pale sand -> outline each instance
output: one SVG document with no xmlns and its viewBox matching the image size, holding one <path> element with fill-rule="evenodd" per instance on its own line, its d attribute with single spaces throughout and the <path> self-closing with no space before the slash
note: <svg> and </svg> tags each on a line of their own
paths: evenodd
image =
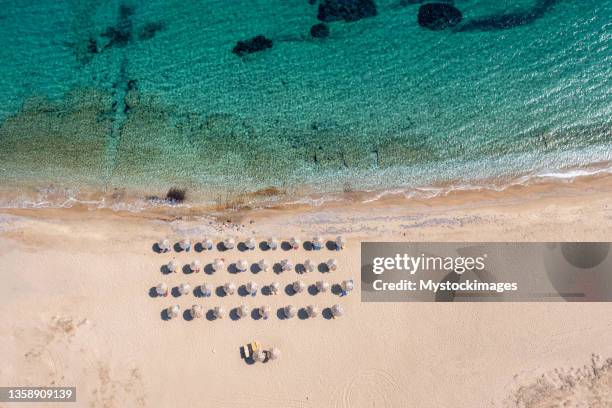
<svg viewBox="0 0 612 408">
<path fill-rule="evenodd" d="M 323 277 L 331 282 L 359 276 L 359 242 L 363 240 L 504 241 L 612 240 L 612 177 L 560 185 L 517 188 L 500 193 L 465 193 L 419 203 L 392 197 L 377 203 L 348 205 L 338 203 L 316 208 L 269 209 L 209 217 L 160 220 L 153 216 L 114 214 L 107 211 L 67 210 L 5 210 L 0 213 L 0 321 L 0 385 L 77 385 L 78 407 L 408 407 L 527 407 L 576 406 L 612 406 L 612 376 L 607 358 L 612 356 L 612 305 L 551 303 L 361 304 L 358 290 L 341 299 L 332 294 L 258 297 L 150 298 L 149 289 L 158 282 L 199 284 L 205 281 L 218 285 L 230 280 L 240 284 L 252 279 L 263 285 L 276 279 L 284 285 L 297 279 L 297 273 L 232 274 L 160 274 L 160 266 L 175 256 L 183 265 L 196 258 L 206 263 L 219 253 L 154 254 L 150 246 L 161 237 L 196 239 L 208 234 L 220 239 L 230 233 L 238 237 L 297 236 L 307 239 L 318 232 L 329 239 L 341 233 L 349 238 L 348 249 L 340 252 L 320 251 L 224 253 L 225 259 L 283 259 L 324 261 L 332 256 L 339 259 L 340 270 Z M 206 307 L 269 304 L 275 313 L 271 320 L 209 321 L 161 320 L 160 312 L 175 302 L 184 309 L 195 303 Z M 339 319 L 277 320 L 276 309 L 289 303 L 299 306 L 343 304 L 347 315 Z M 252 340 L 282 349 L 281 360 L 248 366 L 240 357 L 239 347 Z M 322 278 L 322 273 L 314 272 L 302 278 L 308 284 Z M 589 368 L 578 372 L 568 371 L 586 364 Z M 604 360 L 591 362 L 593 352 Z"/>
</svg>

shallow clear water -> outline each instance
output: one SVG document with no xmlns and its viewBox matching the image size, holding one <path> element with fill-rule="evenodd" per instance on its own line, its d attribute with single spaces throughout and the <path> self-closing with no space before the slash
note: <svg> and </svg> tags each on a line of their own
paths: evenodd
<svg viewBox="0 0 612 408">
<path fill-rule="evenodd" d="M 162 195 L 173 186 L 187 189 L 189 200 L 223 202 L 242 194 L 272 187 L 289 195 L 361 190 L 409 189 L 434 185 L 474 185 L 483 180 L 507 180 L 526 174 L 547 173 L 612 160 L 612 0 L 455 0 L 454 5 L 463 13 L 463 22 L 451 29 L 432 31 L 417 25 L 418 4 L 404 4 L 400 1 L 376 1 L 378 15 L 352 22 L 330 22 L 330 37 L 323 39 L 310 38 L 309 29 L 317 20 L 317 7 L 306 0 L 274 1 L 92 1 L 5 1 L 0 9 L 0 166 L 3 190 L 45 193 L 59 186 L 76 195 L 83 190 L 117 191 L 125 188 L 143 195 Z M 273 40 L 273 48 L 241 57 L 231 52 L 236 42 L 261 34 Z"/>
</svg>

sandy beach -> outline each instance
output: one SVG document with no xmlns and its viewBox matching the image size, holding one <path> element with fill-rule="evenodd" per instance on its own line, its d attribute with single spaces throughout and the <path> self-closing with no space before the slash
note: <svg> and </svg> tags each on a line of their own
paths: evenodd
<svg viewBox="0 0 612 408">
<path fill-rule="evenodd" d="M 2 277 L 0 311 L 0 384 L 18 386 L 77 386 L 77 403 L 69 406 L 90 407 L 409 407 L 611 407 L 612 401 L 612 342 L 611 306 L 604 303 L 474 303 L 452 304 L 424 303 L 361 304 L 359 292 L 360 241 L 609 241 L 612 222 L 612 176 L 561 184 L 511 188 L 503 192 L 468 192 L 422 201 L 391 197 L 369 203 L 337 202 L 318 207 L 297 206 L 207 214 L 188 212 L 135 214 L 83 208 L 0 210 L 0 273 Z M 231 280 L 239 285 L 251 280 L 263 285 L 277 280 L 284 287 L 299 278 L 309 285 L 322 278 L 334 284 L 353 277 L 358 288 L 343 299 L 331 293 L 244 297 L 238 296 L 199 298 L 192 296 L 152 298 L 149 289 L 162 281 L 173 287 L 183 282 L 196 286 L 208 281 L 216 287 Z M 317 234 L 329 239 L 341 234 L 349 240 L 345 251 L 286 251 L 155 253 L 151 246 L 160 238 L 201 240 L 205 235 L 218 241 L 230 235 L 238 239 L 298 236 L 305 240 Z M 340 262 L 338 270 L 325 275 L 316 271 L 299 277 L 294 271 L 277 275 L 273 273 L 162 274 L 160 267 L 174 258 L 183 266 L 198 258 L 204 265 L 219 256 L 230 262 L 243 258 L 252 263 L 262 258 L 324 261 L 334 256 Z M 162 321 L 161 311 L 174 303 L 184 309 L 199 303 L 206 310 L 216 306 L 232 307 L 270 305 L 274 315 L 268 320 L 243 319 Z M 285 305 L 326 307 L 342 303 L 346 315 L 337 319 L 277 319 L 276 310 Z M 249 365 L 240 357 L 239 347 L 255 339 L 266 347 L 277 347 L 283 352 L 279 360 Z"/>
</svg>

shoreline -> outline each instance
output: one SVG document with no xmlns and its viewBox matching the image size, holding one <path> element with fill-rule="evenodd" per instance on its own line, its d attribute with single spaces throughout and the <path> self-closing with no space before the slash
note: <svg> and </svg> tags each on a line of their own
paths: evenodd
<svg viewBox="0 0 612 408">
<path fill-rule="evenodd" d="M 187 198 L 184 202 L 176 203 L 158 197 L 152 198 L 145 198 L 142 193 L 128 192 L 124 189 L 116 189 L 110 194 L 93 190 L 87 191 L 83 190 L 82 198 L 77 198 L 79 190 L 59 187 L 51 185 L 39 190 L 38 201 L 14 194 L 12 199 L 7 197 L 8 186 L 3 187 L 4 192 L 0 191 L 0 197 L 4 196 L 4 204 L 0 205 L 0 212 L 28 210 L 44 210 L 61 209 L 109 211 L 120 214 L 129 213 L 134 215 L 141 214 L 145 218 L 158 216 L 164 218 L 180 217 L 198 214 L 213 214 L 222 216 L 226 213 L 265 210 L 287 210 L 303 208 L 328 208 L 343 207 L 403 205 L 431 207 L 486 199 L 489 204 L 497 200 L 520 199 L 522 194 L 526 200 L 533 195 L 566 194 L 580 194 L 583 188 L 612 189 L 612 162 L 600 162 L 587 167 L 572 168 L 561 171 L 527 175 L 506 179 L 502 182 L 495 179 L 482 179 L 478 184 L 462 183 L 450 183 L 434 186 L 414 188 L 400 188 L 384 190 L 350 191 L 322 194 L 307 194 L 296 197 L 289 197 L 280 190 L 273 187 L 236 196 L 222 203 L 211 201 L 203 203 L 194 202 L 189 199 L 191 193 L 187 191 Z M 45 197 L 45 193 L 56 198 Z M 101 199 L 98 194 L 105 194 Z"/>
</svg>

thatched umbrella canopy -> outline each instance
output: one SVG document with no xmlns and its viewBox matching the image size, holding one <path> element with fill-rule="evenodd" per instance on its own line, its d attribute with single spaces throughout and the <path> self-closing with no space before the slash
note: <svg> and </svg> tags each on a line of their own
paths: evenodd
<svg viewBox="0 0 612 408">
<path fill-rule="evenodd" d="M 215 258 L 212 264 L 212 267 L 214 271 L 218 271 L 223 269 L 225 265 L 225 263 L 223 259 L 221 259 L 217 258 L 216 260 Z"/>
<path fill-rule="evenodd" d="M 330 285 L 328 282 L 322 281 L 317 281 L 316 284 L 317 291 L 323 293 L 327 292 L 329 289 Z"/>
<path fill-rule="evenodd" d="M 316 266 L 316 264 L 312 261 L 310 259 L 306 259 L 303 264 L 306 272 L 312 272 L 315 270 Z"/>
<path fill-rule="evenodd" d="M 167 284 L 162 282 L 163 283 L 158 284 L 155 289 L 158 296 L 167 296 L 168 294 L 168 288 Z"/>
<path fill-rule="evenodd" d="M 329 259 L 326 263 L 327 266 L 330 271 L 335 271 L 338 267 L 338 262 L 336 259 L 332 258 L 333 259 Z"/>
<path fill-rule="evenodd" d="M 170 251 L 171 247 L 170 241 L 169 240 L 164 238 L 157 242 L 158 247 L 161 252 L 166 252 Z"/>
<path fill-rule="evenodd" d="M 284 313 L 287 319 L 288 318 L 294 318 L 297 313 L 297 309 L 296 307 L 292 305 L 289 305 L 284 308 Z"/>
<path fill-rule="evenodd" d="M 243 318 L 248 316 L 249 312 L 249 307 L 245 305 L 241 305 L 237 310 L 237 313 L 240 318 Z"/>
<path fill-rule="evenodd" d="M 167 314 L 169 318 L 175 318 L 179 316 L 180 314 L 180 307 L 179 305 L 175 305 L 170 307 L 167 309 Z"/>
<path fill-rule="evenodd" d="M 191 241 L 188 239 L 181 239 L 179 242 L 179 246 L 182 250 L 187 251 L 191 248 Z"/>
<path fill-rule="evenodd" d="M 233 249 L 235 246 L 235 239 L 231 237 L 227 237 L 223 242 L 224 247 L 227 249 Z"/>
<path fill-rule="evenodd" d="M 270 249 L 275 250 L 278 248 L 279 244 L 278 239 L 274 237 L 271 237 L 267 239 L 267 245 Z"/>
<path fill-rule="evenodd" d="M 234 294 L 236 290 L 236 286 L 235 283 L 231 282 L 229 282 L 223 285 L 225 286 L 223 287 L 224 291 L 227 295 L 232 295 Z"/>
<path fill-rule="evenodd" d="M 309 317 L 314 318 L 318 316 L 319 314 L 319 308 L 315 305 L 309 305 L 306 307 L 306 311 Z"/>
<path fill-rule="evenodd" d="M 279 292 L 280 288 L 280 284 L 277 282 L 272 282 L 269 286 L 271 293 L 276 294 Z"/>
<path fill-rule="evenodd" d="M 350 280 L 346 280 L 342 281 L 341 286 L 342 290 L 346 292 L 349 292 L 353 290 L 354 288 L 354 282 L 351 278 Z"/>
<path fill-rule="evenodd" d="M 265 305 L 260 307 L 259 306 L 258 312 L 262 319 L 267 320 L 270 316 L 271 312 L 271 308 L 269 306 Z"/>
<path fill-rule="evenodd" d="M 245 245 L 249 250 L 253 250 L 256 248 L 257 244 L 255 239 L 251 237 L 246 240 L 245 241 Z"/>
<path fill-rule="evenodd" d="M 253 281 L 250 281 L 246 283 L 245 287 L 248 293 L 252 295 L 255 295 L 257 292 L 259 287 L 257 283 Z"/>
<path fill-rule="evenodd" d="M 270 360 L 275 360 L 279 358 L 280 358 L 281 353 L 279 349 L 274 347 L 269 350 L 269 356 Z"/>
<path fill-rule="evenodd" d="M 185 283 L 181 283 L 178 287 L 179 292 L 180 294 L 185 295 L 189 294 L 191 290 L 191 286 L 189 284 Z"/>
<path fill-rule="evenodd" d="M 203 295 L 206 296 L 211 296 L 213 289 L 213 285 L 208 283 L 205 283 L 201 285 L 200 289 Z"/>
<path fill-rule="evenodd" d="M 344 310 L 341 304 L 336 304 L 332 306 L 331 310 L 333 317 L 339 317 L 344 315 Z"/>
<path fill-rule="evenodd" d="M 267 272 L 269 271 L 271 267 L 271 264 L 268 260 L 264 259 L 263 259 L 258 262 L 259 269 L 262 271 Z"/>
<path fill-rule="evenodd" d="M 337 250 L 341 250 L 345 248 L 346 244 L 346 239 L 342 236 L 337 236 L 335 242 L 336 248 Z"/>
<path fill-rule="evenodd" d="M 215 317 L 215 318 L 220 319 L 224 318 L 226 314 L 225 308 L 221 306 L 218 306 L 213 309 L 213 313 Z"/>
<path fill-rule="evenodd" d="M 214 242 L 209 238 L 205 238 L 202 242 L 202 247 L 207 250 L 212 250 L 214 247 Z"/>
<path fill-rule="evenodd" d="M 266 361 L 267 356 L 265 351 L 263 350 L 258 350 L 254 355 L 253 357 L 255 361 L 262 362 Z"/>
<path fill-rule="evenodd" d="M 179 266 L 177 262 L 174 259 L 170 261 L 166 266 L 168 270 L 168 271 L 172 272 L 176 272 Z"/>
<path fill-rule="evenodd" d="M 199 260 L 194 260 L 190 265 L 190 267 L 191 271 L 196 272 L 196 273 L 201 271 L 201 264 Z"/>
<path fill-rule="evenodd" d="M 296 237 L 291 237 L 293 238 L 290 238 L 289 242 L 291 246 L 294 250 L 298 250 L 299 249 L 301 244 L 301 240 L 300 239 Z"/>
<path fill-rule="evenodd" d="M 295 293 L 303 293 L 306 287 L 305 283 L 301 281 L 295 281 L 294 283 L 293 281 L 292 287 Z"/>
<path fill-rule="evenodd" d="M 315 236 L 311 241 L 313 249 L 318 250 L 322 249 L 322 248 L 324 244 L 323 238 L 319 236 Z"/>
<path fill-rule="evenodd" d="M 280 263 L 283 271 L 291 271 L 293 268 L 293 264 L 290 260 L 286 259 L 282 259 Z"/>
<path fill-rule="evenodd" d="M 242 259 L 236 262 L 236 268 L 241 272 L 245 272 L 248 268 L 248 263 L 246 260 Z"/>
<path fill-rule="evenodd" d="M 192 318 L 202 318 L 203 316 L 203 309 L 201 305 L 196 305 L 193 305 L 190 310 L 190 314 Z"/>
</svg>

